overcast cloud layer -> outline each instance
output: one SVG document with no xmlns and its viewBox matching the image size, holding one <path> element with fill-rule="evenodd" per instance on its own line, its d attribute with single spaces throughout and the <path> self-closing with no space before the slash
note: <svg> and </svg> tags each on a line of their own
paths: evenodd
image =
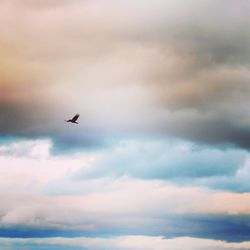
<svg viewBox="0 0 250 250">
<path fill-rule="evenodd" d="M 107 135 L 135 133 L 171 135 L 199 142 L 212 143 L 234 144 L 245 148 L 249 148 L 250 122 L 248 117 L 249 95 L 249 42 L 248 29 L 250 20 L 249 15 L 250 3 L 246 1 L 202 1 L 192 0 L 186 1 L 129 1 L 76 1 L 2 1 L 0 2 L 1 30 L 0 44 L 1 60 L 1 72 L 0 76 L 1 92 L 1 109 L 0 126 L 2 135 L 43 136 L 52 136 L 58 142 L 74 145 L 94 145 L 105 142 Z M 67 126 L 62 121 L 76 112 L 81 113 L 82 122 L 79 129 L 69 131 Z"/>
<path fill-rule="evenodd" d="M 250 62 L 250 2 L 245 0 L 150 0 L 0 0 L 0 214 L 0 248 L 6 250 L 34 250 L 38 249 L 59 250 L 99 249 L 122 250 L 250 250 L 250 120 L 249 116 L 250 76 L 249 66 Z M 81 114 L 77 125 L 64 122 L 77 113 Z"/>
</svg>

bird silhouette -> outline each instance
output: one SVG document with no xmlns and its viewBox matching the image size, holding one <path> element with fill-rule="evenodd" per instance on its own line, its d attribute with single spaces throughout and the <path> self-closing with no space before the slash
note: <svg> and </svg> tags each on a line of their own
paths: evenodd
<svg viewBox="0 0 250 250">
<path fill-rule="evenodd" d="M 78 119 L 80 115 L 78 114 L 76 114 L 72 119 L 66 120 L 64 121 L 73 123 L 78 124 L 77 119 Z"/>
</svg>

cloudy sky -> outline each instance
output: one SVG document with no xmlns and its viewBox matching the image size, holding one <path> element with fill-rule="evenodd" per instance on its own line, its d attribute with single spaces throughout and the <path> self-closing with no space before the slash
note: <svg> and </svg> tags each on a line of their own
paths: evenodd
<svg viewBox="0 0 250 250">
<path fill-rule="evenodd" d="M 250 250 L 250 125 L 249 107 L 250 101 L 250 2 L 246 0 L 72 0 L 0 0 L 0 215 L 0 247 L 4 250 L 81 250 Z M 80 114 L 79 125 L 63 122 L 76 114 Z"/>
</svg>

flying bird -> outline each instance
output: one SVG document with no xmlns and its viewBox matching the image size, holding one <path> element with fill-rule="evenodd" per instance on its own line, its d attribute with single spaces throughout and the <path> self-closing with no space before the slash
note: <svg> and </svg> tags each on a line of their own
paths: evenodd
<svg viewBox="0 0 250 250">
<path fill-rule="evenodd" d="M 78 114 L 76 114 L 72 119 L 66 120 L 66 122 L 70 122 L 73 123 L 78 124 L 77 119 L 78 119 L 80 115 Z"/>
</svg>

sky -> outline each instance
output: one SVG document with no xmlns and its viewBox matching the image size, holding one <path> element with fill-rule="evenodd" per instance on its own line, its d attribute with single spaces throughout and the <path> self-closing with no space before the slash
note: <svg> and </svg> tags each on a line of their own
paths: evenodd
<svg viewBox="0 0 250 250">
<path fill-rule="evenodd" d="M 198 250 L 250 250 L 250 121 L 248 108 L 250 103 L 250 32 L 250 2 L 246 0 L 91 0 L 0 0 L 0 214 L 0 247 L 4 250 Z M 79 124 L 65 123 L 76 114 L 80 113 Z"/>
</svg>

